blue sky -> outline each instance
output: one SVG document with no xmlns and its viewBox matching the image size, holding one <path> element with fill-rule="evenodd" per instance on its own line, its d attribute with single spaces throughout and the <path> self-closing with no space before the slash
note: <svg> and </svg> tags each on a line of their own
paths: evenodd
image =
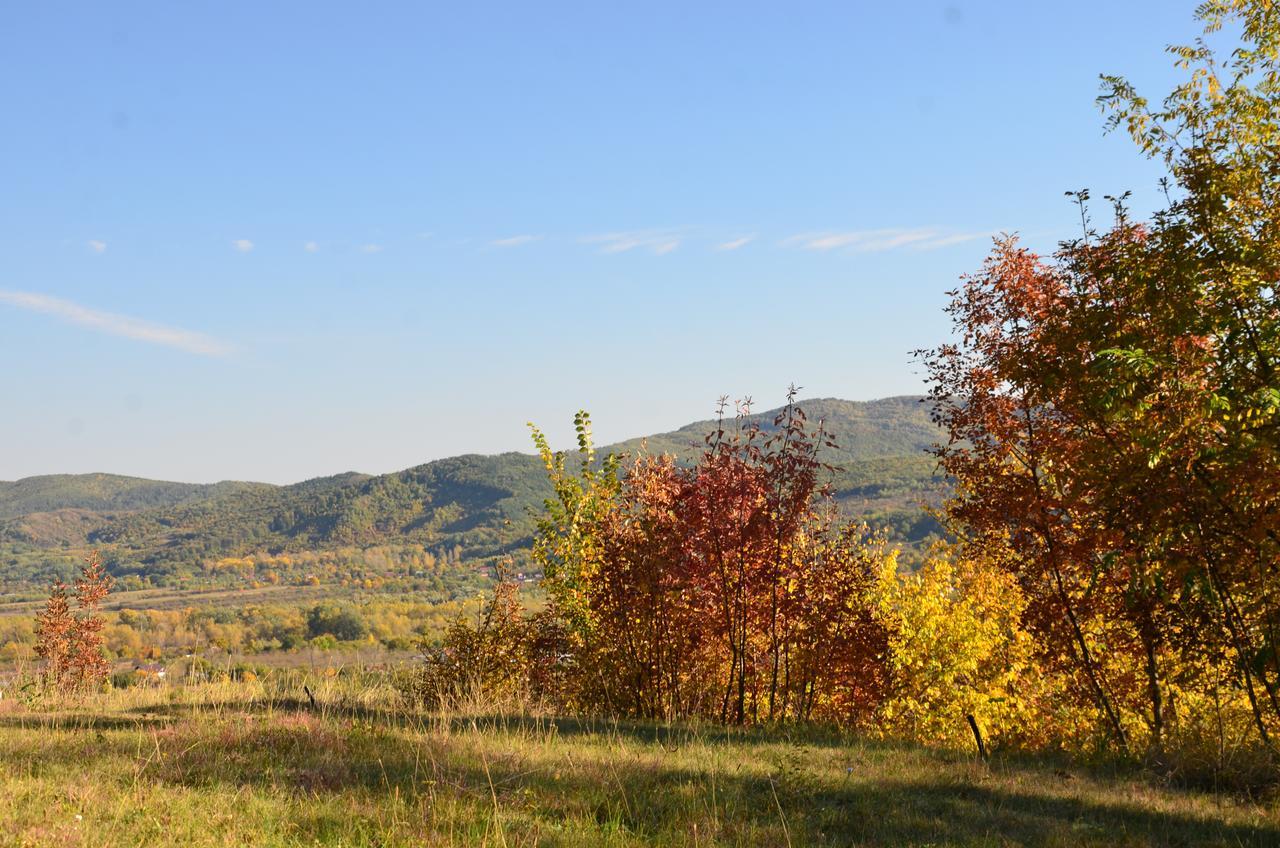
<svg viewBox="0 0 1280 848">
<path fill-rule="evenodd" d="M 922 391 L 909 351 L 946 339 L 945 291 L 982 261 L 992 232 L 1014 231 L 1044 250 L 1079 228 L 1064 190 L 1133 191 L 1139 211 L 1154 205 L 1159 171 L 1119 135 L 1105 136 L 1094 100 L 1099 72 L 1123 73 L 1156 98 L 1176 80 L 1163 46 L 1195 35 L 1191 0 L 1071 3 L 434 3 L 16 4 L 0 26 L 0 357 L 0 480 L 41 473 L 104 471 L 183 480 L 251 479 L 285 482 L 346 470 L 385 472 L 454 453 L 528 449 L 527 419 L 563 437 L 574 409 L 589 407 L 602 442 L 672 428 L 709 414 L 718 395 L 753 396 L 759 408 L 774 407 L 793 380 L 809 395 L 863 399 Z"/>
</svg>

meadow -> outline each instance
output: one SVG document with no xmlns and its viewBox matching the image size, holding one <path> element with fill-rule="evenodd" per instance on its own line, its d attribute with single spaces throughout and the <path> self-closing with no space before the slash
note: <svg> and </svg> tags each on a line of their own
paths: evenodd
<svg viewBox="0 0 1280 848">
<path fill-rule="evenodd" d="M 984 762 L 969 751 L 911 746 L 805 726 L 776 730 L 562 718 L 527 710 L 506 712 L 479 704 L 442 714 L 406 710 L 386 677 L 306 675 L 290 670 L 253 680 L 109 690 L 75 705 L 31 700 L 10 689 L 0 701 L 0 846 L 388 846 L 455 845 L 515 846 L 662 845 L 1266 846 L 1280 844 L 1280 812 L 1268 800 L 1168 787 L 1130 766 L 1009 755 Z"/>
</svg>

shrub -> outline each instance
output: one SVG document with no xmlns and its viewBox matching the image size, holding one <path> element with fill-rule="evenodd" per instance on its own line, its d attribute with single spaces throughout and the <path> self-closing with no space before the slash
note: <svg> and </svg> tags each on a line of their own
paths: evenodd
<svg viewBox="0 0 1280 848">
<path fill-rule="evenodd" d="M 110 672 L 110 665 L 105 655 L 102 632 L 105 622 L 97 610 L 110 591 L 114 580 L 104 569 L 99 555 L 95 550 L 88 557 L 75 584 L 76 612 L 71 612 L 66 585 L 59 580 L 55 582 L 46 606 L 37 616 L 36 632 L 37 640 L 36 653 L 45 661 L 44 674 L 46 685 L 62 693 L 80 693 L 103 685 Z"/>
<path fill-rule="evenodd" d="M 350 642 L 365 638 L 369 633 L 369 627 L 361 615 L 351 608 L 334 604 L 318 604 L 309 611 L 307 619 L 308 632 L 312 638 L 328 635 L 339 641 Z"/>
<path fill-rule="evenodd" d="M 528 694 L 532 652 L 532 629 L 521 608 L 518 585 L 503 574 L 491 594 L 482 606 L 473 625 L 461 617 L 451 624 L 439 645 L 422 642 L 423 662 L 416 671 L 401 680 L 401 692 L 413 704 L 436 708 L 450 708 L 465 699 L 498 706 L 521 700 Z"/>
</svg>

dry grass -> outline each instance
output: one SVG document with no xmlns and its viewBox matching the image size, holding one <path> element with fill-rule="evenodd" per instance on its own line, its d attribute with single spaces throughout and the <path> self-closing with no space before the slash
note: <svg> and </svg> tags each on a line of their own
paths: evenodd
<svg viewBox="0 0 1280 848">
<path fill-rule="evenodd" d="M 462 845 L 510 846 L 639 845 L 1280 845 L 1280 813 L 1274 805 L 1158 787 L 1141 776 L 1071 769 L 1048 763 L 998 760 L 988 767 L 965 755 L 892 745 L 819 732 L 765 733 L 498 715 L 409 715 L 395 709 L 390 689 L 321 678 L 309 680 L 320 706 L 310 710 L 296 676 L 274 680 L 112 692 L 77 710 L 0 699 L 0 845 L 371 846 Z"/>
</svg>

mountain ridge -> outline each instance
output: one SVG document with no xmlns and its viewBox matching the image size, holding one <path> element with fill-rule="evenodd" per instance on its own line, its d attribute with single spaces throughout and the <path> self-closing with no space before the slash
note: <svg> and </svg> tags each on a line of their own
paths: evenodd
<svg viewBox="0 0 1280 848">
<path fill-rule="evenodd" d="M 55 549 L 91 545 L 103 547 L 115 570 L 161 577 L 189 572 L 208 559 L 262 550 L 275 552 L 407 543 L 456 558 L 485 560 L 500 556 L 523 556 L 533 530 L 533 515 L 551 491 L 537 455 L 513 451 L 498 454 L 463 454 L 380 475 L 346 472 L 283 485 L 232 481 L 210 484 L 183 484 L 114 475 L 46 475 L 0 484 L 0 540 L 29 549 Z M 872 521 L 909 543 L 934 529 L 918 503 L 937 501 L 945 488 L 925 451 L 939 436 L 918 396 L 897 396 L 869 402 L 817 397 L 798 402 L 814 425 L 821 418 L 840 446 L 825 459 L 837 469 L 832 481 L 837 498 L 850 515 Z M 671 453 L 687 461 L 695 456 L 716 419 L 704 419 L 673 430 L 600 446 L 597 451 Z M 769 409 L 749 416 L 768 431 L 779 409 Z"/>
<path fill-rule="evenodd" d="M 205 483 L 195 483 L 142 477 L 135 475 L 100 471 L 31 475 L 13 480 L 0 480 L 0 518 L 6 517 L 4 500 L 6 488 L 39 482 L 95 478 L 116 480 L 129 483 L 197 489 L 211 489 L 223 487 L 257 486 L 281 488 L 294 487 L 342 478 L 371 478 L 385 475 L 376 473 L 347 470 L 287 483 L 270 483 L 262 481 L 226 479 Z M 828 408 L 832 405 L 862 406 L 867 407 L 901 403 L 916 404 L 924 400 L 924 396 L 907 394 L 862 401 L 852 401 L 834 397 L 814 398 L 797 401 L 813 421 L 822 416 L 809 414 L 814 407 Z M 677 435 L 714 424 L 714 417 L 692 422 L 672 430 L 622 439 L 598 448 L 601 453 Z M 428 460 L 399 470 L 407 470 L 443 460 L 465 457 L 535 456 L 537 453 L 513 450 L 490 453 L 469 452 Z M 774 416 L 782 407 L 751 414 L 750 418 L 765 418 Z M 733 417 L 731 408 L 725 420 L 732 421 Z M 384 474 L 399 473 L 393 470 Z"/>
</svg>

